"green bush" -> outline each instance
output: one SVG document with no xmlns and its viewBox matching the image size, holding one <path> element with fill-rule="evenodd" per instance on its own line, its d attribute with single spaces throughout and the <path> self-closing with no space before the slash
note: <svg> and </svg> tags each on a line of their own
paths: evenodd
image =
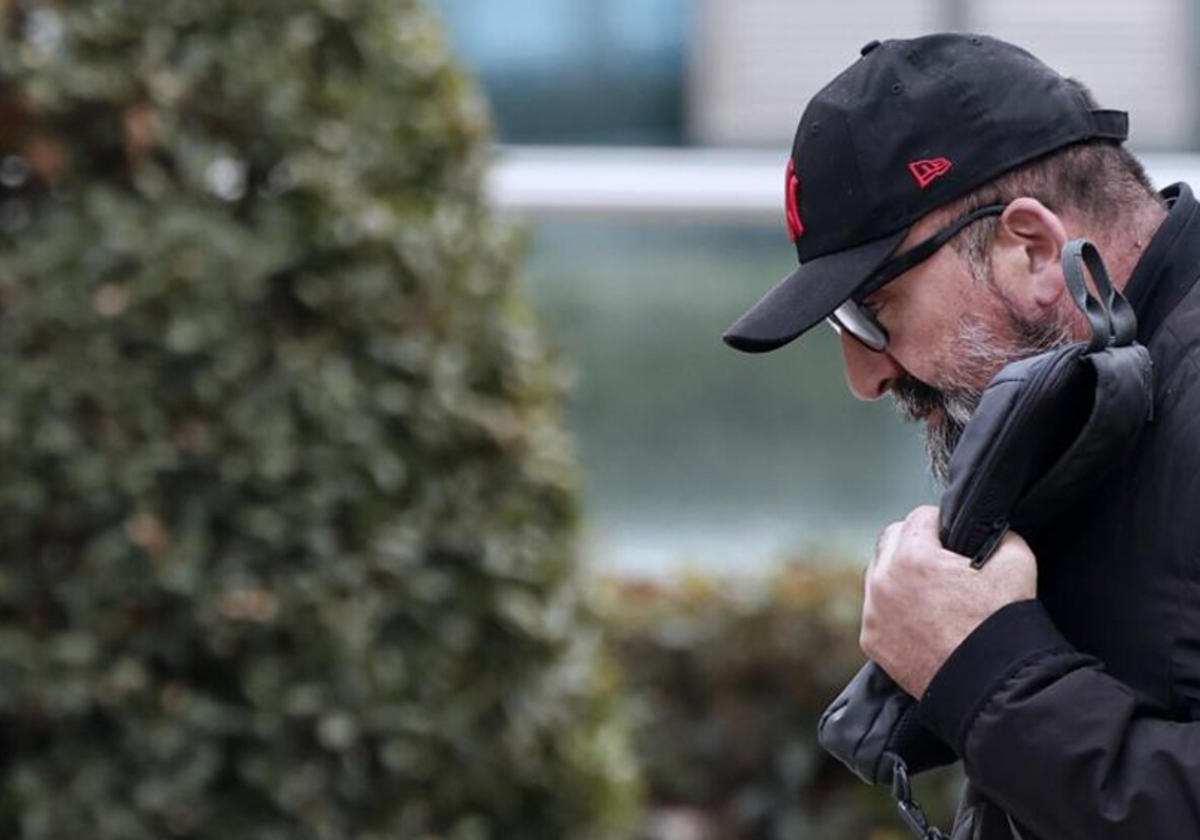
<svg viewBox="0 0 1200 840">
<path fill-rule="evenodd" d="M 900 840 L 910 837 L 885 789 L 866 786 L 816 745 L 816 726 L 819 715 L 864 662 L 857 645 L 861 600 L 861 571 L 848 565 L 792 564 L 768 576 L 733 580 L 698 577 L 672 582 L 609 581 L 599 602 L 616 653 L 627 675 L 629 701 L 636 709 L 636 750 L 645 770 L 650 805 L 643 833 L 646 838 L 690 837 L 725 840 Z M 916 779 L 920 801 L 943 829 L 949 826 L 959 780 L 956 770 L 929 773 Z"/>
<path fill-rule="evenodd" d="M 559 423 L 559 384 L 512 279 L 513 244 L 480 200 L 488 126 L 477 97 L 448 57 L 439 28 L 412 0 L 101 0 L 68 4 L 27 0 L 0 5 L 0 557 L 0 835 L 36 838 L 587 838 L 617 836 L 634 802 L 631 766 L 595 629 L 580 604 L 573 540 L 576 511 L 573 471 Z"/>
</svg>

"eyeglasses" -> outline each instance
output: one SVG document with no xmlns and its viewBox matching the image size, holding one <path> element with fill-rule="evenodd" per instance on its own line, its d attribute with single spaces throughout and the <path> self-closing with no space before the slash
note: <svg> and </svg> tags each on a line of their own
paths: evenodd
<svg viewBox="0 0 1200 840">
<path fill-rule="evenodd" d="M 927 259 L 969 225 L 985 217 L 1002 214 L 1007 204 L 993 204 L 975 210 L 959 218 L 917 245 L 883 264 L 855 294 L 852 298 L 844 302 L 827 318 L 827 322 L 838 332 L 845 331 L 871 350 L 881 353 L 888 346 L 889 338 L 887 331 L 872 314 L 860 305 L 868 296 Z"/>
</svg>

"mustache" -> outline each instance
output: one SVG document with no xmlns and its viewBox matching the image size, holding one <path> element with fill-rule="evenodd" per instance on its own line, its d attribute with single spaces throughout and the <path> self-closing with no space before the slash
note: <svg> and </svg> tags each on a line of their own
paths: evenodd
<svg viewBox="0 0 1200 840">
<path fill-rule="evenodd" d="M 909 375 L 905 375 L 893 382 L 890 391 L 896 409 L 907 422 L 921 422 L 938 409 L 944 409 L 945 401 L 941 391 Z"/>
<path fill-rule="evenodd" d="M 890 392 L 897 409 L 904 419 L 911 422 L 926 421 L 933 414 L 939 411 L 952 421 L 965 424 L 978 406 L 982 396 L 982 390 L 969 388 L 936 388 L 906 373 L 891 384 Z"/>
</svg>

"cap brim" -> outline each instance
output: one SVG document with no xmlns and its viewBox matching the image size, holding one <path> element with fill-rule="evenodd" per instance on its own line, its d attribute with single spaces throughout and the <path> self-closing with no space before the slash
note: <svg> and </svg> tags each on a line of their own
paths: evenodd
<svg viewBox="0 0 1200 840">
<path fill-rule="evenodd" d="M 722 337 L 726 344 L 740 351 L 751 353 L 767 352 L 786 345 L 830 315 L 837 307 L 847 300 L 892 253 L 908 232 L 904 229 L 888 236 L 856 247 L 809 260 L 781 281 L 726 331 Z"/>
</svg>

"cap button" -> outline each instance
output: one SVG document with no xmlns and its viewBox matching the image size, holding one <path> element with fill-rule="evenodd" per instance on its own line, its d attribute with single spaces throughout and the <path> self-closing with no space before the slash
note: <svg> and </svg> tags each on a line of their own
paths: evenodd
<svg viewBox="0 0 1200 840">
<path fill-rule="evenodd" d="M 881 45 L 881 40 L 871 40 L 861 48 L 860 53 L 861 56 L 866 56 Z"/>
</svg>

